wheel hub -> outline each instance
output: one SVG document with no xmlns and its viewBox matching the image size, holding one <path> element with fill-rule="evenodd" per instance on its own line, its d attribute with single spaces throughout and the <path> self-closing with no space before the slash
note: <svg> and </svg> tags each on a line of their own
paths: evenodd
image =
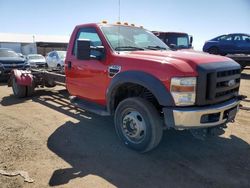
<svg viewBox="0 0 250 188">
<path fill-rule="evenodd" d="M 134 142 L 137 142 L 143 139 L 145 135 L 146 131 L 146 125 L 144 121 L 144 120 L 139 112 L 133 111 L 131 112 L 130 112 L 123 118 L 123 122 L 122 127 L 126 137 L 130 140 Z"/>
</svg>

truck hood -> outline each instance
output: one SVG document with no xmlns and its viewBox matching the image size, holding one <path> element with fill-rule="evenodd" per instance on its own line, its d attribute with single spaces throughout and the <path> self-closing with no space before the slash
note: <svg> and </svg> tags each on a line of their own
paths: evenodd
<svg viewBox="0 0 250 188">
<path fill-rule="evenodd" d="M 180 70 L 184 72 L 192 72 L 196 70 L 197 65 L 201 64 L 210 63 L 216 63 L 221 62 L 232 61 L 232 60 L 226 57 L 216 55 L 212 55 L 207 53 L 191 50 L 167 51 L 156 51 L 150 50 L 152 51 L 137 51 L 127 52 L 126 56 L 131 58 L 147 60 L 160 63 L 163 64 L 170 64 L 174 66 Z"/>
</svg>

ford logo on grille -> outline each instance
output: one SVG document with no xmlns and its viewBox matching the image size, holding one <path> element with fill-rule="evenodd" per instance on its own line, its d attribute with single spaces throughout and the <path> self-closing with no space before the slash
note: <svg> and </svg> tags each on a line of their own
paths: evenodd
<svg viewBox="0 0 250 188">
<path fill-rule="evenodd" d="M 233 80 L 228 81 L 228 86 L 230 87 L 235 85 L 236 83 L 236 82 L 233 78 Z"/>
</svg>

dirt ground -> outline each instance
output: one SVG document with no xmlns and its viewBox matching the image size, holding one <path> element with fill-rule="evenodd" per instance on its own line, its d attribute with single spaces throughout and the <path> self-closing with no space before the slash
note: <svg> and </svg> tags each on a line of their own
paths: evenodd
<svg viewBox="0 0 250 188">
<path fill-rule="evenodd" d="M 187 131 L 166 131 L 162 141 L 158 148 L 149 153 L 139 154 L 126 148 L 120 142 L 116 135 L 112 118 L 102 117 L 75 108 L 69 103 L 67 91 L 61 87 L 53 89 L 39 89 L 32 98 L 17 100 L 12 94 L 12 90 L 5 83 L 1 83 L 0 88 L 0 170 L 12 171 L 17 170 L 27 171 L 35 181 L 31 183 L 24 182 L 23 178 L 19 176 L 12 177 L 0 176 L 0 188 L 37 187 L 120 187 L 124 188 L 167 187 L 238 187 L 250 187 L 250 111 L 240 110 L 235 122 L 230 124 L 222 136 L 210 136 L 205 141 L 197 140 Z M 250 106 L 250 70 L 245 70 L 242 75 L 241 88 L 241 94 L 248 95 L 248 102 L 241 102 L 245 106 Z"/>
</svg>

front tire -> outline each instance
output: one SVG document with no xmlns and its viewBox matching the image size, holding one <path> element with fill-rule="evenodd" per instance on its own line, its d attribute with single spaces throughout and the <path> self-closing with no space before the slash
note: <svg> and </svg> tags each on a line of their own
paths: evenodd
<svg viewBox="0 0 250 188">
<path fill-rule="evenodd" d="M 149 151 L 153 149 L 158 145 L 162 138 L 163 130 L 162 122 L 160 118 L 159 114 L 156 109 L 151 103 L 144 99 L 136 97 L 128 98 L 120 102 L 115 112 L 115 118 L 114 116 L 116 132 L 124 144 L 130 148 L 140 152 L 145 152 Z"/>
</svg>

